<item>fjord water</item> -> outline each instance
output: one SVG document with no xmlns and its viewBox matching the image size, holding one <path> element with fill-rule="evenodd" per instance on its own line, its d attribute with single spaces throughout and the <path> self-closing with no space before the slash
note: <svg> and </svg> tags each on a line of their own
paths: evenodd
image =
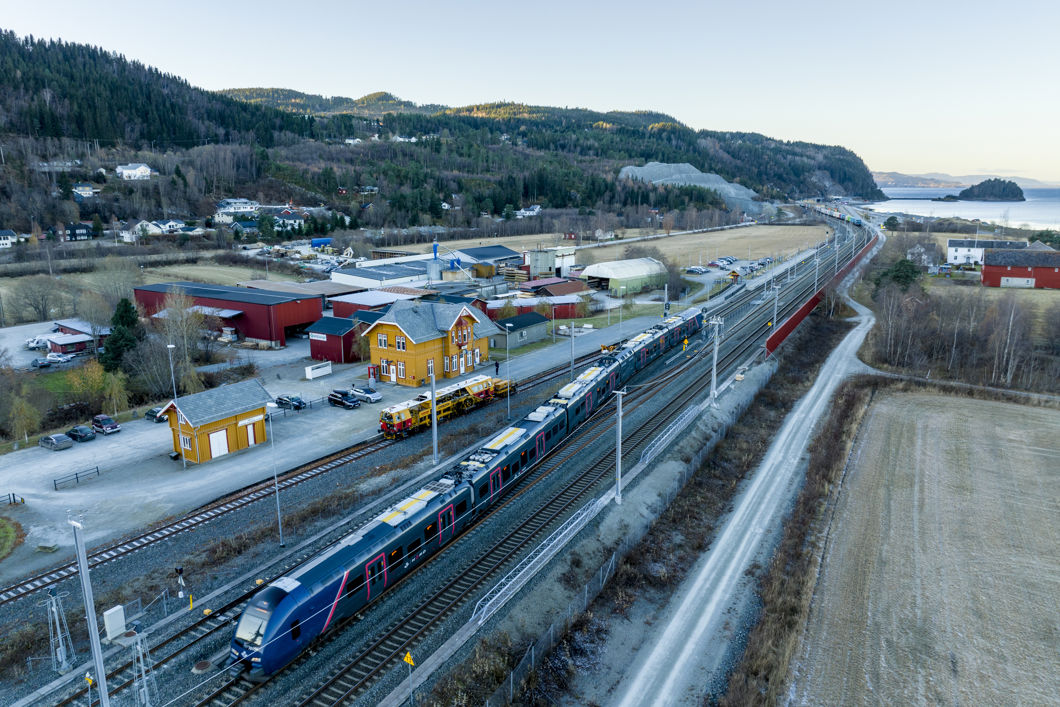
<svg viewBox="0 0 1060 707">
<path fill-rule="evenodd" d="M 941 218 L 952 217 L 975 219 L 1012 227 L 1027 225 L 1032 228 L 1049 229 L 1060 229 L 1060 188 L 1038 188 L 1024 189 L 1025 202 L 990 202 L 968 201 L 946 202 L 931 200 L 952 194 L 956 195 L 962 188 L 933 188 L 890 188 L 882 190 L 891 200 L 869 204 L 868 208 L 876 212 L 897 213 Z"/>
</svg>

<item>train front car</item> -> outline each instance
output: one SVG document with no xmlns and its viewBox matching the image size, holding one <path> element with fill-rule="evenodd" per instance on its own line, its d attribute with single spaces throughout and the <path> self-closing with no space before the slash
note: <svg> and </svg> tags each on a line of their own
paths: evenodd
<svg viewBox="0 0 1060 707">
<path fill-rule="evenodd" d="M 282 640 L 283 628 L 291 615 L 297 612 L 308 596 L 302 584 L 288 577 L 281 577 L 255 595 L 238 620 L 230 649 L 228 668 L 233 675 L 246 671 L 250 680 L 261 681 L 297 656 L 302 649 L 288 640 Z"/>
</svg>

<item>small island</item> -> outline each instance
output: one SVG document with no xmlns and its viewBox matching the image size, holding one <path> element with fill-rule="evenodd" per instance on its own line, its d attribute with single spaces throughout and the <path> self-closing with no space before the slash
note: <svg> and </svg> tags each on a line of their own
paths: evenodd
<svg viewBox="0 0 1060 707">
<path fill-rule="evenodd" d="M 1021 188 L 1015 183 L 1009 180 L 1004 180 L 996 178 L 992 178 L 962 190 L 957 196 L 950 195 L 934 200 L 939 201 L 1026 201 L 1025 196 Z"/>
</svg>

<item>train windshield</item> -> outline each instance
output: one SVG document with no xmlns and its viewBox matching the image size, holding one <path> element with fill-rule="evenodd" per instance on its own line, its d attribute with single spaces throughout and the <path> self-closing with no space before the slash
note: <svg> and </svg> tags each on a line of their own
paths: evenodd
<svg viewBox="0 0 1060 707">
<path fill-rule="evenodd" d="M 255 608 L 249 608 L 243 614 L 238 624 L 235 637 L 245 645 L 249 647 L 260 647 L 270 614 Z"/>
</svg>

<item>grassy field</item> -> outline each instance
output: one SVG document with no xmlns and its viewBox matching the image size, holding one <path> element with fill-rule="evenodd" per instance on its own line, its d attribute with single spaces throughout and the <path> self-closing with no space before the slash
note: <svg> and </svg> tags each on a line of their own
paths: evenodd
<svg viewBox="0 0 1060 707">
<path fill-rule="evenodd" d="M 0 516 L 0 561 L 5 558 L 23 541 L 24 535 L 20 526 L 17 522 L 5 517 Z"/>
<path fill-rule="evenodd" d="M 1060 659 L 1058 655 L 1060 548 L 1060 451 L 1055 432 L 1060 426 L 1060 411 L 922 393 L 880 394 L 864 420 L 861 441 L 836 509 L 806 631 L 794 669 L 794 684 L 787 694 L 793 704 L 1052 704 L 1060 690 Z"/>
<path fill-rule="evenodd" d="M 718 256 L 727 254 L 746 258 L 750 247 L 750 257 L 755 258 L 791 252 L 806 244 L 822 240 L 833 231 L 825 226 L 752 226 L 734 230 L 669 237 L 646 242 L 642 244 L 659 248 L 667 258 L 673 259 L 680 265 L 699 264 L 701 256 L 704 264 Z M 464 247 L 491 245 L 505 245 L 515 250 L 562 245 L 573 245 L 573 241 L 563 241 L 559 233 L 482 239 L 468 239 L 445 242 L 445 247 L 455 250 Z M 588 250 L 596 262 L 621 259 L 627 244 L 620 240 L 615 243 Z M 646 229 L 623 229 L 616 232 L 624 238 L 630 238 L 657 233 Z M 415 252 L 431 252 L 431 244 L 420 244 L 399 248 Z"/>
</svg>

